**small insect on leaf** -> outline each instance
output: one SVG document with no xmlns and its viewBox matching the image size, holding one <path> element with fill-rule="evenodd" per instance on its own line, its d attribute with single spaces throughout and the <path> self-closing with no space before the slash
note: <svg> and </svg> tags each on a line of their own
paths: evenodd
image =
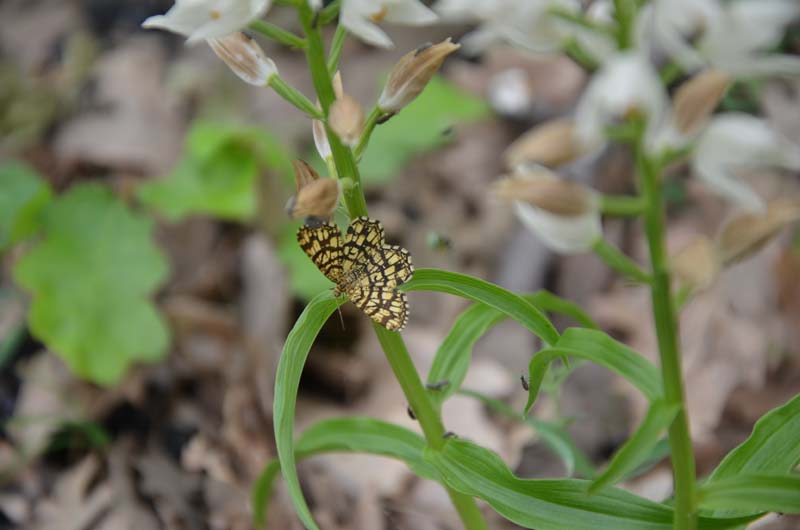
<svg viewBox="0 0 800 530">
<path fill-rule="evenodd" d="M 520 380 L 522 387 L 526 392 L 530 390 L 529 384 L 527 380 L 524 375 L 520 375 Z"/>
<path fill-rule="evenodd" d="M 407 412 L 410 419 L 415 420 L 417 419 L 416 415 L 413 410 L 411 406 L 409 406 L 411 405 L 407 406 Z"/>
<path fill-rule="evenodd" d="M 450 382 L 447 380 L 444 380 L 433 383 L 430 383 L 426 384 L 426 388 L 430 390 L 436 391 L 440 391 L 449 386 Z"/>
<path fill-rule="evenodd" d="M 336 225 L 329 222 L 321 222 L 300 227 L 297 236 L 298 244 L 324 275 L 336 284 L 334 291 L 335 296 L 343 294 L 368 316 L 390 331 L 401 331 L 406 324 L 408 317 L 408 302 L 405 294 L 397 290 L 397 286 L 409 280 L 413 273 L 411 257 L 406 249 L 385 244 L 384 229 L 377 220 L 361 217 L 351 223 L 344 238 Z"/>
</svg>

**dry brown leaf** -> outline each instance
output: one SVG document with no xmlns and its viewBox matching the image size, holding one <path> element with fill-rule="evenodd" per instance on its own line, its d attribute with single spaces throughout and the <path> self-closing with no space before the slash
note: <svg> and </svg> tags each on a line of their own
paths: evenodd
<svg viewBox="0 0 800 530">
<path fill-rule="evenodd" d="M 85 530 L 101 516 L 104 511 L 108 509 L 113 500 L 114 494 L 108 482 L 103 482 L 93 488 L 90 487 L 101 465 L 95 455 L 89 455 L 69 471 L 61 475 L 57 481 L 50 496 L 37 504 L 34 519 L 31 530 Z"/>
</svg>

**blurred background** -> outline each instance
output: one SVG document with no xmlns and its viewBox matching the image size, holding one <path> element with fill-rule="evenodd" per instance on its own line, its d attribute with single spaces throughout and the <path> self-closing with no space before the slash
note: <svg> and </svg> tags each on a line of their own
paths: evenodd
<svg viewBox="0 0 800 530">
<path fill-rule="evenodd" d="M 137 216 L 137 223 L 121 214 L 62 220 L 64 225 L 102 229 L 128 243 L 141 226 L 152 227 L 155 257 L 129 256 L 158 280 L 149 287 L 168 331 L 166 354 L 155 362 L 135 363 L 110 384 L 85 383 L 29 331 L 26 316 L 32 294 L 13 281 L 13 268 L 31 246 L 3 244 L 0 314 L 0 527 L 34 530 L 252 529 L 249 489 L 262 468 L 275 454 L 271 420 L 273 379 L 283 340 L 308 299 L 330 285 L 298 249 L 283 205 L 294 192 L 290 161 L 298 156 L 324 169 L 314 149 L 309 121 L 270 90 L 243 85 L 205 45 L 186 46 L 182 37 L 138 28 L 144 19 L 170 9 L 170 0 L 2 0 L 0 8 L 0 175 L 37 174 L 56 197 L 87 183 L 102 183 Z M 455 54 L 419 99 L 377 130 L 361 167 L 371 216 L 382 220 L 390 242 L 408 247 L 416 265 L 467 272 L 522 293 L 544 288 L 584 306 L 605 330 L 655 360 L 647 291 L 619 281 L 594 255 L 556 256 L 517 223 L 508 205 L 492 197 L 489 187 L 504 172 L 503 153 L 509 144 L 536 123 L 572 110 L 587 81 L 587 74 L 567 57 L 534 57 L 500 47 L 475 58 Z M 756 418 L 800 391 L 800 232 L 784 234 L 759 254 L 725 272 L 716 285 L 694 299 L 685 310 L 682 330 L 690 414 L 701 477 L 748 435 Z M 317 456 L 300 464 L 301 480 L 315 516 L 324 529 L 458 529 L 445 492 L 435 484 L 415 478 L 401 463 L 368 456 Z M 365 414 L 417 428 L 366 319 L 349 304 L 322 329 L 303 376 L 297 410 L 298 431 L 321 418 Z M 627 438 L 646 408 L 634 390 L 599 367 L 584 364 L 563 381 L 556 369 L 535 414 L 567 430 L 581 453 L 598 466 Z M 529 425 L 511 420 L 477 400 L 457 395 L 444 406 L 446 428 L 497 451 L 522 477 L 563 477 L 565 466 Z M 519 380 L 538 344 L 515 323 L 502 323 L 478 342 L 465 386 L 520 410 L 526 396 Z M 464 35 L 469 26 L 391 27 L 395 49 L 383 52 L 348 38 L 340 69 L 346 91 L 370 109 L 390 68 L 400 56 L 426 42 Z M 679 167 L 670 183 L 669 247 L 678 249 L 698 234 L 713 235 L 727 215 L 726 203 L 696 185 Z M 466 304 L 444 294 L 411 292 L 411 320 L 403 334 L 421 372 L 425 374 L 438 345 Z M 791 140 L 800 145 L 800 83 L 784 81 L 734 85 L 721 106 L 766 115 Z M 121 263 L 97 263 L 98 269 L 54 271 L 37 295 L 75 298 L 74 312 L 84 310 L 107 285 L 139 285 L 138 276 L 98 280 Z M 613 147 L 596 160 L 570 168 L 575 178 L 607 193 L 627 193 L 633 189 L 629 152 Z M 284 78 L 310 96 L 312 90 L 302 53 L 261 41 Z M 671 493 L 668 462 L 658 460 L 623 487 L 659 501 Z M 604 223 L 606 237 L 639 261 L 647 258 L 640 225 L 612 218 Z M 301 529 L 281 485 L 269 506 L 270 529 Z M 763 173 L 756 184 L 767 194 L 798 192 L 799 180 Z M 292 11 L 273 7 L 269 21 L 287 28 L 297 28 Z M 773 517 L 758 526 L 772 530 L 800 528 L 799 519 Z M 786 38 L 786 52 L 800 53 L 800 34 L 795 26 Z M 132 349 L 154 338 L 145 332 L 126 337 Z M 492 514 L 490 528 L 515 528 Z"/>
</svg>

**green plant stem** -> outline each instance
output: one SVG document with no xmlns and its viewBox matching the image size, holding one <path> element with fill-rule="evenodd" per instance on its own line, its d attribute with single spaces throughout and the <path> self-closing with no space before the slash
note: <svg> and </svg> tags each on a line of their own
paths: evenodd
<svg viewBox="0 0 800 530">
<path fill-rule="evenodd" d="M 332 40 L 328 60 L 328 70 L 330 75 L 333 76 L 339 68 L 339 64 L 343 48 L 347 35 L 347 30 L 343 25 L 339 24 L 336 29 Z"/>
<path fill-rule="evenodd" d="M 592 248 L 593 252 L 606 263 L 609 267 L 623 275 L 630 280 L 638 283 L 647 284 L 651 283 L 651 276 L 637 264 L 618 249 L 600 237 Z"/>
<path fill-rule="evenodd" d="M 652 267 L 651 297 L 661 364 L 665 397 L 668 405 L 675 405 L 680 408 L 668 430 L 674 479 L 675 516 L 673 526 L 674 530 L 695 530 L 697 525 L 697 502 L 695 492 L 696 470 L 690 434 L 683 382 L 676 310 L 671 290 L 671 281 L 666 250 L 664 221 L 665 211 L 661 188 L 659 169 L 648 157 L 643 146 L 643 127 L 636 143 L 636 165 L 646 206 L 644 220 Z"/>
<path fill-rule="evenodd" d="M 255 20 L 249 26 L 251 29 L 265 36 L 285 45 L 300 49 L 306 48 L 306 40 L 280 27 L 262 20 Z"/>
<path fill-rule="evenodd" d="M 634 0 L 614 0 L 614 9 L 617 26 L 617 43 L 620 50 L 630 49 L 632 45 L 634 36 L 633 32 L 638 6 Z"/>
<path fill-rule="evenodd" d="M 641 197 L 608 195 L 602 195 L 601 200 L 600 207 L 603 214 L 622 217 L 631 216 L 638 216 L 643 213 L 645 204 Z"/>
<path fill-rule="evenodd" d="M 301 18 L 307 38 L 306 57 L 311 73 L 313 83 L 322 107 L 324 115 L 327 116 L 329 108 L 336 98 L 330 74 L 327 68 L 324 47 L 319 29 L 313 26 L 313 14 L 306 4 L 300 8 Z M 353 182 L 352 186 L 343 191 L 344 200 L 350 214 L 351 218 L 367 215 L 367 209 L 359 174 L 355 159 L 351 150 L 342 144 L 337 135 L 332 132 L 326 123 L 326 131 L 339 178 L 350 178 Z"/>
<path fill-rule="evenodd" d="M 369 142 L 369 140 L 376 126 L 379 119 L 384 115 L 377 105 L 372 110 L 366 119 L 364 129 L 357 145 L 354 150 L 354 153 L 356 160 L 360 160 Z"/>
<path fill-rule="evenodd" d="M 388 361 L 403 391 L 419 422 L 428 445 L 434 449 L 441 449 L 445 443 L 443 422 L 429 398 L 411 358 L 399 333 L 390 331 L 375 323 L 374 328 Z M 331 78 L 325 59 L 325 52 L 319 29 L 313 25 L 314 15 L 305 3 L 298 8 L 308 44 L 306 54 L 314 85 L 325 115 L 335 99 Z M 343 192 L 346 206 L 351 217 L 355 217 L 367 215 L 366 201 L 360 183 L 360 176 L 352 151 L 341 143 L 336 135 L 326 126 L 328 137 L 338 174 L 341 179 L 349 179 L 354 183 Z M 446 487 L 449 496 L 466 530 L 489 530 L 474 499 Z"/>
<path fill-rule="evenodd" d="M 614 29 L 606 24 L 595 21 L 582 14 L 563 7 L 553 6 L 547 10 L 548 14 L 586 29 L 600 33 L 615 36 Z"/>
<path fill-rule="evenodd" d="M 322 112 L 304 95 L 296 89 L 287 83 L 278 75 L 273 75 L 269 80 L 268 85 L 279 95 L 285 100 L 300 110 L 304 112 L 312 119 L 324 119 Z"/>
</svg>

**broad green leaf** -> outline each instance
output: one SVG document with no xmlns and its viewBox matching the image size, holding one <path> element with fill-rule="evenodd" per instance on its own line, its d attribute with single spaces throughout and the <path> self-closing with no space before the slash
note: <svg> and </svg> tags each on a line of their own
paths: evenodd
<svg viewBox="0 0 800 530">
<path fill-rule="evenodd" d="M 575 444 L 571 437 L 562 426 L 556 423 L 525 416 L 520 413 L 504 402 L 474 391 L 466 389 L 460 389 L 459 394 L 477 399 L 493 410 L 509 418 L 529 425 L 541 438 L 544 443 L 557 455 L 561 458 L 568 476 L 572 476 L 576 471 L 583 476 L 589 478 L 595 475 L 595 469 L 589 458 Z"/>
<path fill-rule="evenodd" d="M 294 441 L 293 437 L 295 408 L 300 378 L 310 349 L 322 326 L 342 301 L 333 298 L 332 292 L 326 291 L 317 295 L 306 307 L 287 336 L 277 369 L 274 393 L 273 420 L 278 458 L 291 500 L 299 517 L 306 527 L 312 530 L 319 530 L 311 514 L 302 492 L 296 468 Z"/>
<path fill-rule="evenodd" d="M 529 397 L 525 409 L 525 414 L 529 411 L 536 399 L 544 376 L 551 361 L 558 357 L 576 357 L 589 360 L 605 367 L 625 378 L 640 390 L 651 402 L 662 397 L 662 386 L 658 369 L 649 361 L 638 353 L 600 331 L 577 328 L 568 328 L 554 346 L 540 351 L 533 357 L 529 365 Z"/>
<path fill-rule="evenodd" d="M 322 273 L 302 250 L 297 242 L 296 235 L 299 223 L 285 223 L 278 238 L 278 258 L 289 273 L 290 286 L 293 293 L 303 300 L 308 301 L 324 290 L 328 290 L 335 285 L 322 274 Z"/>
<path fill-rule="evenodd" d="M 49 187 L 34 170 L 23 164 L 15 162 L 10 162 L 0 166 L 0 251 L 15 243 L 34 234 L 40 226 L 42 210 L 51 199 L 52 195 Z"/>
<path fill-rule="evenodd" d="M 224 219 L 242 221 L 251 219 L 256 211 L 258 197 L 256 185 L 262 170 L 269 169 L 283 176 L 290 174 L 288 156 L 277 140 L 261 129 L 237 127 L 201 122 L 192 126 L 187 139 L 185 153 L 171 174 L 161 179 L 145 183 L 139 187 L 139 198 L 171 220 L 178 220 L 189 214 L 208 214 Z"/>
<path fill-rule="evenodd" d="M 387 122 L 377 126 L 372 136 L 368 147 L 360 164 L 364 182 L 367 186 L 386 182 L 408 163 L 411 158 L 444 145 L 451 139 L 449 132 L 453 126 L 460 123 L 473 122 L 489 116 L 489 109 L 485 102 L 458 89 L 439 77 L 434 77 L 420 96 L 407 107 Z"/>
<path fill-rule="evenodd" d="M 32 333 L 63 359 L 76 374 L 101 384 L 113 384 L 119 380 L 128 366 L 135 361 L 153 361 L 161 358 L 168 344 L 168 329 L 149 298 L 166 277 L 168 270 L 166 261 L 152 239 L 152 220 L 132 211 L 107 188 L 98 184 L 80 184 L 73 187 L 49 206 L 43 213 L 44 240 L 19 260 L 14 270 L 16 281 L 33 295 L 28 318 Z"/>
<path fill-rule="evenodd" d="M 800 476 L 741 475 L 736 477 L 715 481 L 702 486 L 698 492 L 698 497 L 701 508 L 741 512 L 775 512 L 796 514 L 800 512 Z"/>
<path fill-rule="evenodd" d="M 508 318 L 507 314 L 484 304 L 478 303 L 465 310 L 458 318 L 438 349 L 427 378 L 429 384 L 447 381 L 448 385 L 440 389 L 429 391 L 431 400 L 437 408 L 459 389 L 467 373 L 475 343 L 492 327 Z M 520 297 L 539 309 L 567 315 L 581 322 L 595 326 L 591 319 L 577 306 L 546 291 L 541 291 Z"/>
<path fill-rule="evenodd" d="M 651 403 L 647 413 L 641 424 L 634 434 L 626 441 L 613 457 L 605 470 L 593 481 L 589 489 L 591 494 L 624 478 L 627 474 L 634 471 L 646 461 L 661 438 L 662 433 L 669 427 L 678 410 L 678 405 L 667 405 L 663 400 L 656 400 Z"/>
<path fill-rule="evenodd" d="M 422 452 L 426 444 L 421 436 L 405 428 L 376 419 L 360 417 L 348 417 L 325 420 L 317 423 L 302 433 L 295 444 L 295 457 L 300 460 L 322 453 L 340 452 L 373 454 L 402 460 L 420 477 L 436 480 L 437 474 L 423 458 Z M 276 460 L 268 464 L 258 479 L 253 490 L 254 519 L 257 526 L 262 526 L 266 521 L 266 512 L 269 498 L 273 489 L 274 481 L 280 471 L 280 465 Z"/>
<path fill-rule="evenodd" d="M 521 479 L 516 477 L 495 453 L 465 440 L 450 439 L 441 450 L 425 449 L 424 456 L 438 472 L 446 485 L 464 494 L 481 498 L 491 505 L 499 514 L 518 525 L 539 530 L 671 530 L 673 510 L 665 505 L 650 501 L 613 487 L 606 488 L 595 495 L 588 495 L 589 482 L 575 479 Z M 698 526 L 699 530 L 716 530 L 737 528 L 753 518 L 715 519 L 701 517 Z"/>
<path fill-rule="evenodd" d="M 477 278 L 462 274 L 435 269 L 420 269 L 415 271 L 410 281 L 400 287 L 403 291 L 428 290 L 448 293 L 482 303 L 504 313 L 521 324 L 548 344 L 553 344 L 558 340 L 559 334 L 544 314 L 520 296 L 498 286 Z"/>
<path fill-rule="evenodd" d="M 783 474 L 791 471 L 800 461 L 800 395 L 797 395 L 785 404 L 767 413 L 757 421 L 750 436 L 724 458 L 708 479 L 708 483 L 743 475 Z"/>
</svg>

